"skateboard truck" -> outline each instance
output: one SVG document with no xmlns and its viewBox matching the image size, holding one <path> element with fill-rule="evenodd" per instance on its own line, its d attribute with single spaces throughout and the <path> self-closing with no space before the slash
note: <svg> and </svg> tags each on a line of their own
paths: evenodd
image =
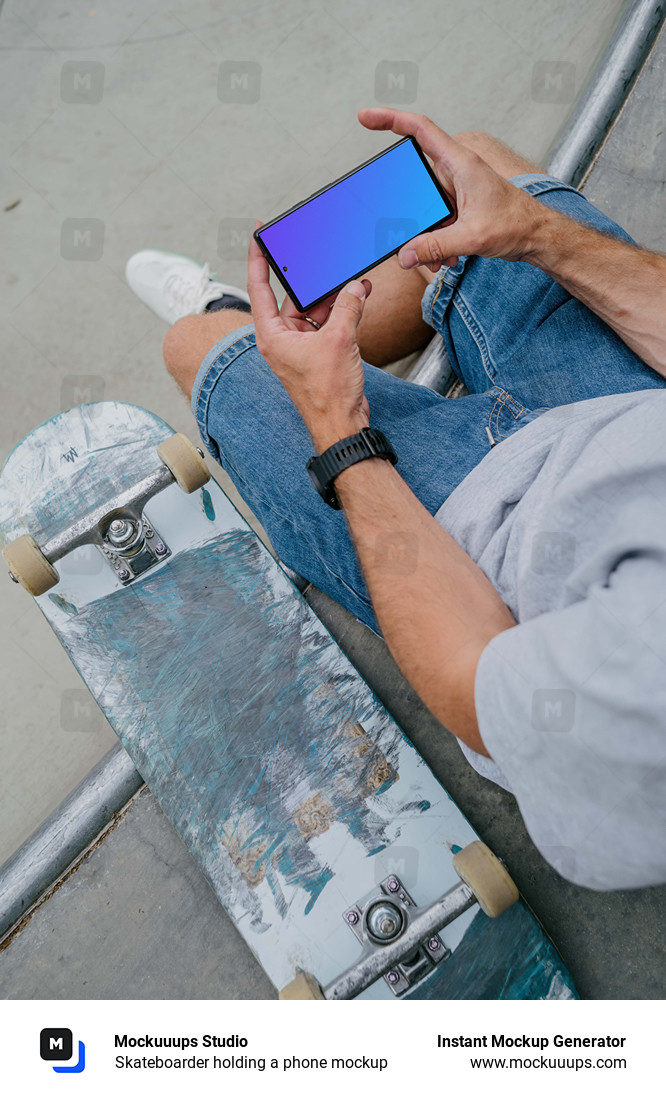
<svg viewBox="0 0 666 1100">
<path fill-rule="evenodd" d="M 380 884 L 380 893 L 362 906 L 354 904 L 344 912 L 344 919 L 364 947 L 360 959 L 322 989 L 314 976 L 302 971 L 280 993 L 280 999 L 318 999 L 337 1000 L 355 998 L 382 976 L 395 995 L 401 995 L 425 977 L 434 967 L 448 958 L 451 953 L 440 938 L 440 931 L 477 902 L 488 917 L 497 917 L 519 899 L 518 890 L 500 860 L 481 841 L 475 841 L 453 856 L 453 865 L 461 880 L 431 905 L 417 906 L 398 877 L 392 874 Z"/>
<path fill-rule="evenodd" d="M 408 947 L 402 937 L 418 915 L 419 909 L 399 878 L 395 875 L 391 875 L 380 883 L 381 894 L 374 897 L 363 906 L 356 905 L 344 912 L 344 920 L 356 935 L 364 949 L 364 958 L 373 954 L 377 946 L 382 947 L 395 942 L 400 944 L 401 955 Z M 423 978 L 438 964 L 446 960 L 452 954 L 437 934 L 437 930 L 433 930 L 432 934 L 427 934 L 415 947 L 411 955 L 400 959 L 382 976 L 395 996 L 400 995 Z M 474 903 L 473 893 L 465 886 L 467 897 L 459 896 L 453 899 L 450 920 L 463 912 Z"/>
<path fill-rule="evenodd" d="M 34 596 L 39 596 L 58 583 L 59 577 L 53 563 L 80 546 L 92 544 L 98 547 L 122 584 L 127 585 L 153 565 L 167 558 L 172 552 L 145 515 L 145 506 L 153 496 L 175 482 L 188 494 L 202 487 L 211 478 L 201 453 L 184 435 L 174 434 L 156 448 L 162 463 L 137 483 L 124 490 L 80 519 L 40 547 L 30 535 L 21 535 L 2 550 L 12 579 L 21 583 Z"/>
</svg>

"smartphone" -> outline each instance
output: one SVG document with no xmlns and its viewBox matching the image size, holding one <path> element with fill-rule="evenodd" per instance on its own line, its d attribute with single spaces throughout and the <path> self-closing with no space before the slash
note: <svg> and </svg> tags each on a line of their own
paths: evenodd
<svg viewBox="0 0 666 1100">
<path fill-rule="evenodd" d="M 456 219 L 454 204 L 441 187 L 416 140 L 406 137 L 255 231 L 254 236 L 273 270 L 298 310 L 304 313 L 399 250 L 410 239 Z"/>
</svg>

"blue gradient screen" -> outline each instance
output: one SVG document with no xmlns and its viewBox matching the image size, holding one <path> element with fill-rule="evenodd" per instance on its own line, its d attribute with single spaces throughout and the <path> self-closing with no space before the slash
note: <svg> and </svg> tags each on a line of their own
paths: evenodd
<svg viewBox="0 0 666 1100">
<path fill-rule="evenodd" d="M 412 142 L 408 140 L 395 146 L 376 159 L 260 232 L 262 241 L 301 305 L 306 308 L 398 248 L 415 236 L 449 216 L 452 212 L 427 170 Z"/>
</svg>

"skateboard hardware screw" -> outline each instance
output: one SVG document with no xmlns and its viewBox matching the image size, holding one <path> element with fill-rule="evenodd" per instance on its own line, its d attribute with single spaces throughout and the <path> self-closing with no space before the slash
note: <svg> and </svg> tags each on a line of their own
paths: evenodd
<svg viewBox="0 0 666 1100">
<path fill-rule="evenodd" d="M 118 575 L 119 579 L 124 580 L 128 579 L 130 576 L 130 572 L 127 568 L 123 568 L 118 571 Z"/>
<path fill-rule="evenodd" d="M 428 946 L 430 950 L 434 952 L 440 949 L 441 943 L 438 937 L 432 937 L 428 942 Z"/>
<path fill-rule="evenodd" d="M 156 554 L 161 555 L 166 552 L 166 548 L 163 543 L 159 542 L 160 543 L 155 544 L 153 548 Z"/>
<path fill-rule="evenodd" d="M 403 925 L 403 918 L 399 908 L 389 901 L 378 901 L 369 908 L 367 915 L 367 926 L 369 934 L 377 941 L 387 942 L 392 940 L 401 933 Z"/>
<path fill-rule="evenodd" d="M 358 923 L 359 918 L 359 914 L 354 910 L 350 910 L 346 915 L 346 919 L 349 924 L 354 925 Z"/>
<path fill-rule="evenodd" d="M 394 985 L 398 983 L 400 977 L 399 973 L 395 970 L 390 970 L 386 975 L 386 979 L 389 984 Z"/>
<path fill-rule="evenodd" d="M 387 887 L 390 892 L 397 892 L 400 885 L 398 881 L 395 877 L 390 877 L 387 883 Z"/>
<path fill-rule="evenodd" d="M 108 540 L 115 546 L 121 547 L 127 544 L 137 533 L 135 525 L 131 521 L 122 519 L 116 519 L 111 522 L 108 531 Z"/>
</svg>

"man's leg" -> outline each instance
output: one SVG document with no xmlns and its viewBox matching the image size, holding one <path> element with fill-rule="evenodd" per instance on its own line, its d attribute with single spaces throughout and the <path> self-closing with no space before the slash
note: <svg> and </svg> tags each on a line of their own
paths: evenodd
<svg viewBox="0 0 666 1100">
<path fill-rule="evenodd" d="M 168 331 L 163 344 L 163 354 L 166 367 L 185 395 L 190 399 L 194 381 L 201 364 L 209 352 L 217 343 L 236 330 L 253 322 L 251 313 L 230 309 L 223 309 L 214 312 L 186 316 L 177 321 Z"/>
</svg>

